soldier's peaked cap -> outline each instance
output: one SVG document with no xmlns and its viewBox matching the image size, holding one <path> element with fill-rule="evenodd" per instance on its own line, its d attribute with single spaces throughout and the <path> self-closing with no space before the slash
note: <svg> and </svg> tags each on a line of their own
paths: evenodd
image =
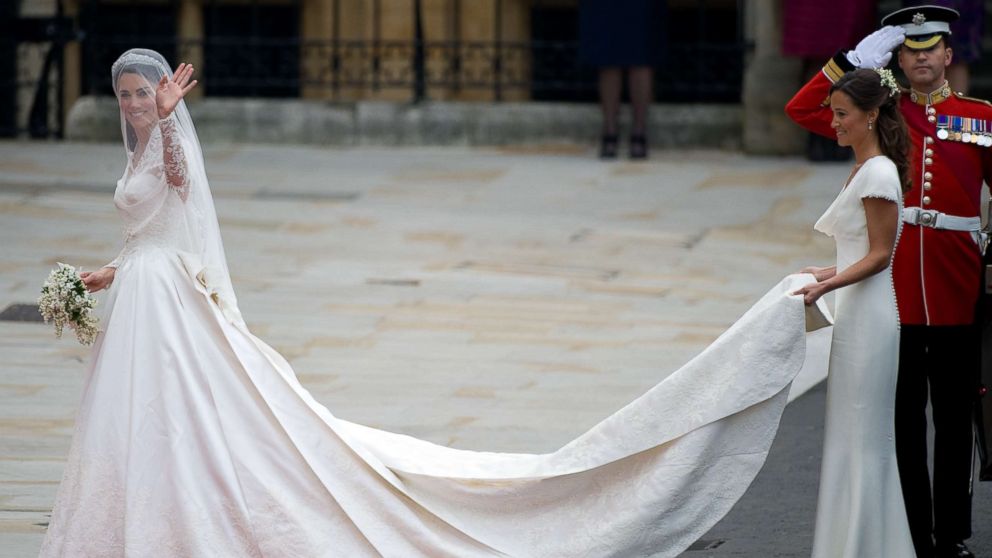
<svg viewBox="0 0 992 558">
<path fill-rule="evenodd" d="M 890 13 L 881 20 L 883 26 L 891 25 L 903 27 L 906 35 L 904 45 L 912 49 L 928 49 L 937 44 L 944 35 L 951 35 L 949 23 L 956 20 L 961 16 L 956 10 L 942 6 L 930 5 L 922 5 L 904 8 Z"/>
</svg>

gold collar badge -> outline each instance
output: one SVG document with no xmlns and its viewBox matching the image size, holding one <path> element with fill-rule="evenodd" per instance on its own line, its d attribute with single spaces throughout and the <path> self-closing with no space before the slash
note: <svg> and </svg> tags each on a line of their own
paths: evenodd
<svg viewBox="0 0 992 558">
<path fill-rule="evenodd" d="M 910 98 L 912 102 L 921 105 L 935 105 L 951 97 L 953 94 L 947 81 L 938 89 L 928 94 L 917 91 L 914 89 L 910 89 Z"/>
</svg>

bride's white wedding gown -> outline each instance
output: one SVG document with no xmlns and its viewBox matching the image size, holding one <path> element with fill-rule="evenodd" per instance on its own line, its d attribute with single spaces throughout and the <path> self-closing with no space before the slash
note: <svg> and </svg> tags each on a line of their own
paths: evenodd
<svg viewBox="0 0 992 558">
<path fill-rule="evenodd" d="M 235 307 L 224 304 L 195 258 L 171 243 L 181 222 L 183 199 L 164 183 L 160 166 L 137 167 L 121 179 L 114 199 L 130 234 L 105 305 L 104 332 L 93 347 L 67 464 L 41 555 L 72 557 L 277 557 L 298 558 L 384 556 L 396 558 L 502 556 L 527 557 L 676 556 L 705 532 L 738 500 L 763 464 L 785 406 L 791 382 L 804 363 L 806 310 L 801 297 L 788 294 L 811 280 L 809 276 L 791 276 L 774 288 L 704 352 L 638 399 L 555 452 L 541 455 L 473 452 L 453 449 L 339 420 L 302 388 L 286 360 L 247 330 Z"/>
</svg>

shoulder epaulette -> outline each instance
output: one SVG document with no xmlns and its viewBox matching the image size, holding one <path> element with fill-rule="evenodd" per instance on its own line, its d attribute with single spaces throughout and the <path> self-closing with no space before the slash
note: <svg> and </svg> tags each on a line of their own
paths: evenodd
<svg viewBox="0 0 992 558">
<path fill-rule="evenodd" d="M 954 96 L 960 99 L 979 103 L 983 104 L 987 106 L 992 106 L 992 102 L 988 101 L 988 100 L 972 97 L 967 96 L 959 92 L 953 92 Z"/>
</svg>

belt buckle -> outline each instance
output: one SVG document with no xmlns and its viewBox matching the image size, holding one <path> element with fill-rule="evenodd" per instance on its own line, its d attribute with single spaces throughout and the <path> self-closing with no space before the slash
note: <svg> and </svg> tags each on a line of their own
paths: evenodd
<svg viewBox="0 0 992 558">
<path fill-rule="evenodd" d="M 928 210 L 920 209 L 918 216 L 918 222 L 920 225 L 935 228 L 937 223 L 937 217 L 939 212 L 932 210 Z"/>
</svg>

